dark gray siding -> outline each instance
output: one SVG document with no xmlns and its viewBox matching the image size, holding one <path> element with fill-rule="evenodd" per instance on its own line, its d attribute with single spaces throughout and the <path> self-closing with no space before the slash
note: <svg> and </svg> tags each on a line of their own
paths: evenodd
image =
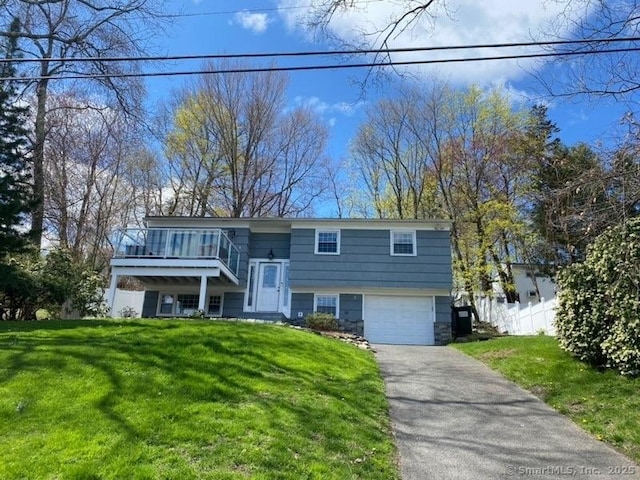
<svg viewBox="0 0 640 480">
<path fill-rule="evenodd" d="M 276 259 L 288 259 L 290 256 L 290 247 L 291 235 L 288 233 L 254 233 L 252 232 L 250 236 L 250 246 L 249 250 L 251 258 L 267 258 L 269 252 L 272 249 Z"/>
<path fill-rule="evenodd" d="M 341 255 L 314 255 L 315 230 L 311 229 L 293 229 L 291 236 L 291 263 L 290 278 L 292 287 L 338 287 L 342 286 L 416 288 L 451 288 L 452 281 L 450 239 L 448 231 L 417 231 L 417 256 L 390 256 L 390 230 L 341 230 Z"/>
<path fill-rule="evenodd" d="M 451 323 L 451 297 L 447 296 L 435 296 L 435 321 L 445 323 Z"/>
<path fill-rule="evenodd" d="M 361 320 L 363 317 L 362 307 L 363 301 L 362 295 L 358 294 L 340 294 L 339 305 L 340 309 L 339 316 L 340 319 L 349 320 Z"/>
<path fill-rule="evenodd" d="M 243 311 L 244 293 L 240 292 L 224 292 L 223 307 L 223 317 L 242 317 Z"/>
<path fill-rule="evenodd" d="M 313 313 L 314 299 L 313 293 L 292 293 L 291 300 L 291 319 L 298 319 L 298 312 L 302 312 L 304 318 L 309 314 Z"/>
<path fill-rule="evenodd" d="M 238 278 L 240 287 L 245 287 L 248 275 L 249 249 L 250 230 L 246 228 L 232 228 L 226 230 L 228 236 L 232 243 L 239 249 L 240 255 L 239 269 Z"/>
<path fill-rule="evenodd" d="M 158 301 L 159 293 L 158 291 L 145 291 L 145 293 L 141 315 L 144 318 L 157 317 L 157 305 Z"/>
</svg>

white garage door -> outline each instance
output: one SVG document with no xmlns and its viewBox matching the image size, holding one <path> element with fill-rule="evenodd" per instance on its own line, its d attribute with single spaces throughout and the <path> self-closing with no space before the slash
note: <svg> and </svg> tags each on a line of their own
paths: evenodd
<svg viewBox="0 0 640 480">
<path fill-rule="evenodd" d="M 364 336 L 372 343 L 419 345 L 434 345 L 434 320 L 432 297 L 365 295 L 364 302 Z"/>
</svg>

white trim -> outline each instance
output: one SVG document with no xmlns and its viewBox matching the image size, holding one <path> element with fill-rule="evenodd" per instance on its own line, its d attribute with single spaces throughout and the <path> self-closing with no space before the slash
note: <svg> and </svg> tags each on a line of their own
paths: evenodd
<svg viewBox="0 0 640 480">
<path fill-rule="evenodd" d="M 416 230 L 398 229 L 391 229 L 390 232 L 390 256 L 417 256 L 417 237 Z M 413 253 L 394 253 L 394 234 L 412 234 L 412 247 Z"/>
<path fill-rule="evenodd" d="M 346 285 L 338 287 L 334 286 L 330 287 L 314 287 L 292 288 L 292 292 L 297 294 L 308 293 L 330 294 L 335 293 L 337 287 L 341 291 L 349 294 L 374 295 L 405 296 L 443 296 L 450 297 L 452 292 L 448 289 L 422 289 L 400 288 L 353 288 Z"/>
<path fill-rule="evenodd" d="M 236 219 L 232 218 L 180 217 L 146 217 L 144 221 L 147 228 L 201 228 L 205 229 L 216 228 L 238 229 L 245 228 L 255 232 L 286 232 L 295 228 L 301 229 L 330 228 L 342 229 L 385 230 L 397 228 L 404 228 L 420 230 L 450 230 L 452 224 L 451 220 L 437 219 L 415 220 L 373 219 L 354 218 L 348 219 L 323 218 L 309 219 L 289 219 L 255 218 Z"/>
<path fill-rule="evenodd" d="M 340 229 L 324 228 L 315 228 L 314 254 L 319 255 L 340 255 L 341 245 L 341 233 Z M 321 252 L 318 250 L 319 236 L 322 233 L 336 233 L 336 246 L 337 252 Z"/>
<path fill-rule="evenodd" d="M 332 229 L 355 230 L 384 230 L 395 229 L 434 230 L 451 230 L 452 221 L 446 220 L 395 220 L 373 219 L 295 219 L 291 224 L 291 229 Z"/>
<path fill-rule="evenodd" d="M 340 309 L 340 293 L 335 293 L 335 291 L 331 293 L 314 293 L 313 310 L 315 312 L 317 312 L 317 306 L 318 308 L 317 301 L 319 296 L 326 297 L 335 297 L 336 299 L 336 310 L 335 317 L 339 319 Z"/>
<path fill-rule="evenodd" d="M 270 260 L 267 258 L 250 258 L 248 263 L 246 287 L 242 290 L 244 294 L 243 308 L 243 312 L 248 313 L 274 313 L 272 312 L 261 312 L 256 308 L 259 292 L 259 274 L 260 264 L 276 264 L 280 265 L 280 274 L 278 282 L 280 293 L 279 300 L 279 304 L 277 312 L 283 314 L 288 318 L 290 314 L 292 289 L 289 283 L 289 294 L 285 305 L 284 277 L 286 265 L 290 267 L 290 263 L 289 259 Z M 248 306 L 251 268 L 254 267 L 254 276 L 252 298 L 253 305 Z"/>
</svg>

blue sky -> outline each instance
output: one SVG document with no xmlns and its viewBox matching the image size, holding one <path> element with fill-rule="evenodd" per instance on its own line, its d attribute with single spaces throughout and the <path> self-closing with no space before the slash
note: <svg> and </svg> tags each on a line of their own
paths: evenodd
<svg viewBox="0 0 640 480">
<path fill-rule="evenodd" d="M 158 47 L 157 53 L 173 55 L 301 51 L 333 48 L 322 41 L 316 41 L 304 27 L 302 18 L 318 0 L 238 0 L 234 1 L 210 0 L 176 0 L 175 4 L 185 16 L 177 18 Z M 449 0 L 447 12 L 439 11 L 436 20 L 427 19 L 393 40 L 392 46 L 429 46 L 528 41 L 534 33 L 559 15 L 562 2 L 497 0 Z M 317 109 L 330 127 L 331 135 L 330 155 L 338 159 L 347 155 L 349 141 L 363 117 L 363 107 L 385 94 L 384 90 L 369 89 L 364 98 L 358 80 L 363 78 L 366 70 L 340 70 L 291 72 L 287 97 L 291 105 L 305 103 Z M 439 70 L 417 67 L 410 72 L 420 78 L 435 74 L 460 88 L 474 83 L 486 88 L 500 84 L 518 101 L 532 104 L 539 98 L 540 86 L 528 71 L 539 73 L 559 67 L 550 64 L 537 70 L 533 63 L 494 61 L 457 64 Z M 584 141 L 591 143 L 606 142 L 625 110 L 625 106 L 611 101 L 562 100 L 545 98 L 551 118 L 561 130 L 560 138 L 568 144 Z M 355 12 L 336 16 L 330 27 L 333 34 L 345 40 L 355 40 L 357 31 L 384 24 L 392 13 L 394 2 L 387 0 L 360 0 Z M 169 98 L 172 90 L 180 88 L 187 80 L 184 76 L 149 80 L 148 87 L 151 102 Z M 199 68 L 198 62 L 186 63 L 182 62 L 171 67 L 182 70 Z M 401 60 L 411 57 L 397 56 Z"/>
</svg>

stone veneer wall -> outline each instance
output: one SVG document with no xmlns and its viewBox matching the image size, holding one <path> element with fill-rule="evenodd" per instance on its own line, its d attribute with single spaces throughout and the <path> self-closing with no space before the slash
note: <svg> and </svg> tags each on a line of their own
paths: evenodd
<svg viewBox="0 0 640 480">
<path fill-rule="evenodd" d="M 434 335 L 435 345 L 445 345 L 449 343 L 452 339 L 451 322 L 435 322 L 434 325 Z"/>
<path fill-rule="evenodd" d="M 352 320 L 338 319 L 338 323 L 341 331 L 361 336 L 363 336 L 364 332 L 364 320 Z"/>
</svg>

